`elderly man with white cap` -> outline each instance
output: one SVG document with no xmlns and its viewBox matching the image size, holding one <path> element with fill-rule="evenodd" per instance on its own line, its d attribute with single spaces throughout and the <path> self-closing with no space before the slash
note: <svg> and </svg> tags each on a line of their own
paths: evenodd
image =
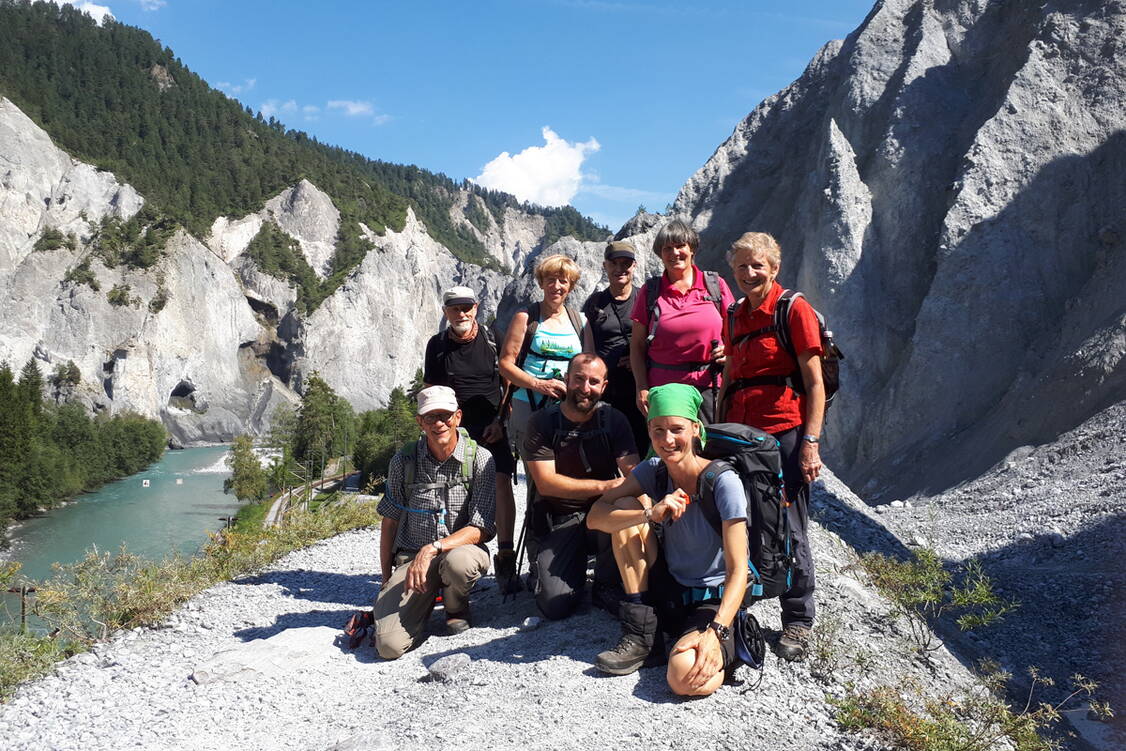
<svg viewBox="0 0 1126 751">
<path fill-rule="evenodd" d="M 423 435 L 399 451 L 390 462 L 385 494 L 377 509 L 382 519 L 380 549 L 382 584 L 373 609 L 375 647 L 382 658 L 394 660 L 423 641 L 438 591 L 442 587 L 448 633 L 461 633 L 470 627 L 469 594 L 472 584 L 489 570 L 489 556 L 485 545 L 495 533 L 495 474 L 493 456 L 479 447 L 460 426 L 462 414 L 452 388 L 432 385 L 419 393 L 416 419 Z"/>
<path fill-rule="evenodd" d="M 498 364 L 498 349 L 491 331 L 477 321 L 478 299 L 474 291 L 466 286 L 454 286 L 443 293 L 443 311 L 448 326 L 430 338 L 425 349 L 423 381 L 426 386 L 443 385 L 453 388 L 462 412 L 462 425 L 469 435 L 493 455 L 496 473 L 497 554 L 495 561 L 496 578 L 501 591 L 508 595 L 520 589 L 513 543 L 515 512 L 512 480 L 515 464 L 503 423 L 498 414 L 502 393 Z"/>
</svg>

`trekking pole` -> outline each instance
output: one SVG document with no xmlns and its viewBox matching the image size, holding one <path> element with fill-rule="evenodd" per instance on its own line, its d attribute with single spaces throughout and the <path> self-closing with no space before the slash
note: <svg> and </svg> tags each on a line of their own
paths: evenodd
<svg viewBox="0 0 1126 751">
<path fill-rule="evenodd" d="M 522 566 L 525 549 L 525 535 L 527 528 L 527 514 L 525 514 L 517 545 L 517 560 L 515 572 L 516 578 L 519 579 Z M 506 592 L 502 599 L 502 603 L 506 603 L 509 596 Z M 511 595 L 515 598 L 515 591 Z"/>
<path fill-rule="evenodd" d="M 713 359 L 709 367 L 712 375 L 712 381 L 711 385 L 712 391 L 712 418 L 713 422 L 720 422 L 720 417 L 718 410 L 719 370 L 716 363 Z M 711 347 L 713 351 L 719 344 L 718 338 L 711 340 Z"/>
</svg>

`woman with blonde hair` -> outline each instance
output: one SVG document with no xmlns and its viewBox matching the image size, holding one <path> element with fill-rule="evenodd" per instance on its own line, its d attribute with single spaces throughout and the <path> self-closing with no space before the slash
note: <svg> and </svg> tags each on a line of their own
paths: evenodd
<svg viewBox="0 0 1126 751">
<path fill-rule="evenodd" d="M 814 592 L 814 566 L 808 542 L 809 485 L 816 479 L 822 466 L 818 449 L 827 399 L 821 369 L 822 350 L 820 325 L 815 312 L 802 295 L 786 290 L 776 281 L 781 265 L 781 247 L 770 234 L 750 231 L 738 238 L 726 256 L 737 284 L 746 297 L 726 316 L 724 335 L 726 359 L 722 400 L 726 421 L 746 424 L 772 434 L 780 441 L 785 491 L 796 545 L 793 586 L 781 596 L 783 633 L 778 643 L 779 656 L 794 661 L 804 656 L 815 615 Z"/>
</svg>

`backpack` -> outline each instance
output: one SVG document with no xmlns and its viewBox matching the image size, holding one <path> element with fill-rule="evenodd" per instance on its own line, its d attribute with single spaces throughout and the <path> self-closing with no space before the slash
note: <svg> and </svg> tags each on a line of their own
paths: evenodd
<svg viewBox="0 0 1126 751">
<path fill-rule="evenodd" d="M 525 334 L 515 364 L 517 368 L 522 370 L 528 355 L 531 351 L 531 344 L 538 328 L 540 311 L 540 302 L 532 302 L 525 308 L 528 318 Z M 565 310 L 576 334 L 582 339 L 583 325 L 578 312 L 569 306 L 564 306 Z M 507 386 L 498 414 L 504 415 L 514 395 L 516 390 L 510 382 Z M 543 406 L 542 402 L 539 406 Z"/>
<path fill-rule="evenodd" d="M 613 455 L 610 439 L 610 432 L 608 426 L 608 414 L 610 406 L 601 401 L 595 408 L 596 429 L 585 433 L 586 440 L 597 438 L 600 442 L 600 446 L 608 457 Z M 561 408 L 555 404 L 551 418 L 553 431 L 552 445 L 553 451 L 557 454 L 564 440 L 570 438 L 575 438 L 584 433 L 580 424 L 568 431 L 563 429 L 563 417 Z M 585 441 L 579 440 L 579 453 L 585 472 L 589 474 L 593 472 L 593 468 L 587 456 L 585 449 Z"/>
<path fill-rule="evenodd" d="M 810 305 L 819 325 L 822 353 L 821 360 L 822 378 L 825 391 L 825 410 L 829 409 L 840 386 L 840 361 L 846 359 L 835 342 L 832 331 L 826 328 L 824 316 Z M 783 348 L 797 363 L 797 354 L 791 337 L 789 320 L 794 301 L 800 297 L 804 297 L 803 293 L 785 289 L 776 305 L 772 325 L 740 335 L 731 342 L 731 347 L 747 339 L 768 334 L 774 334 Z M 787 386 L 800 395 L 807 392 L 799 369 L 786 376 L 762 376 L 734 379 L 727 389 L 727 396 L 742 388 L 765 385 Z M 728 331 L 734 332 L 735 315 L 741 301 L 732 304 L 727 310 Z"/>
<path fill-rule="evenodd" d="M 651 344 L 657 331 L 660 315 L 658 300 L 662 276 L 658 275 L 647 280 L 645 285 L 647 314 L 649 324 L 646 344 Z M 714 303 L 722 320 L 724 314 L 719 274 L 714 271 L 702 271 L 707 292 L 706 300 Z M 656 362 L 647 356 L 647 368 L 657 367 L 668 370 L 693 371 L 702 370 L 712 365 L 711 361 L 665 364 Z"/>
<path fill-rule="evenodd" d="M 410 488 L 435 489 L 445 489 L 446 497 L 442 510 L 433 510 L 412 508 L 408 505 L 394 504 L 400 509 L 413 513 L 443 515 L 439 523 L 444 524 L 447 530 L 452 532 L 451 521 L 449 517 L 448 490 L 451 484 L 461 485 L 469 494 L 476 474 L 475 463 L 478 445 L 468 434 L 465 429 L 458 427 L 459 441 L 466 441 L 465 459 L 461 464 L 459 480 L 454 483 L 444 480 L 433 483 L 416 483 L 418 445 L 422 438 L 406 443 L 399 452 L 402 459 L 403 485 L 408 491 L 406 500 L 409 504 Z"/>
<path fill-rule="evenodd" d="M 699 500 L 701 510 L 711 527 L 722 537 L 722 522 L 714 497 L 715 485 L 720 475 L 729 471 L 735 471 L 741 480 L 747 499 L 748 568 L 750 576 L 745 603 L 780 596 L 792 586 L 794 571 L 794 543 L 787 509 L 789 505 L 784 496 L 780 444 L 774 437 L 758 429 L 738 423 L 717 423 L 707 426 L 707 441 L 700 455 L 711 460 L 701 475 Z M 667 486 L 667 468 L 662 464 L 658 469 L 658 488 Z"/>
<path fill-rule="evenodd" d="M 440 363 L 445 376 L 445 385 L 452 385 L 452 380 L 447 361 L 450 349 L 449 329 L 447 328 L 439 334 L 437 351 L 433 354 Z M 498 353 L 498 348 L 492 327 L 478 323 L 478 335 L 483 334 L 492 356 L 494 370 L 496 369 L 499 358 Z"/>
</svg>

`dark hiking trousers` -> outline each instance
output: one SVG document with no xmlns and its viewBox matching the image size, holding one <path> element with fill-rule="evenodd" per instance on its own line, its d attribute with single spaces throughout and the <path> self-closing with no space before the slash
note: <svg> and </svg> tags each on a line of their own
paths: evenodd
<svg viewBox="0 0 1126 751">
<path fill-rule="evenodd" d="M 774 435 L 781 442 L 781 454 L 786 497 L 791 500 L 789 518 L 795 545 L 795 558 L 793 583 L 789 590 L 780 597 L 782 627 L 792 624 L 812 627 L 815 616 L 814 590 L 815 586 L 815 570 L 808 537 L 809 501 L 809 485 L 803 481 L 800 464 L 801 437 L 804 433 L 804 427 L 800 426 Z"/>
<path fill-rule="evenodd" d="M 605 533 L 588 530 L 586 526 L 586 512 L 552 513 L 536 509 L 531 530 L 533 539 L 529 549 L 535 559 L 537 576 L 535 597 L 537 606 L 546 618 L 556 620 L 564 618 L 574 612 L 582 598 L 586 577 L 588 554 L 596 557 L 594 582 L 608 586 L 620 585 L 620 578 L 610 545 L 610 536 Z"/>
</svg>

